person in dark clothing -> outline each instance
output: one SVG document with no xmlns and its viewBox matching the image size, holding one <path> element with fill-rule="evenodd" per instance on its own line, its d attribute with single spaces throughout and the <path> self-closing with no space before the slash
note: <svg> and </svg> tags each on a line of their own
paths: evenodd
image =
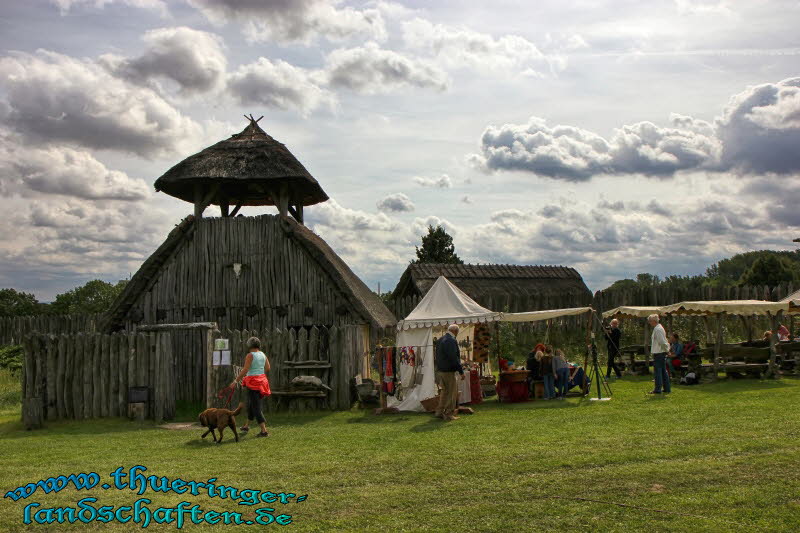
<svg viewBox="0 0 800 533">
<path fill-rule="evenodd" d="M 548 345 L 548 351 L 541 357 L 540 362 L 539 371 L 544 383 L 544 400 L 554 399 L 555 397 L 554 383 L 555 379 L 555 372 L 553 366 L 553 360 L 552 349 Z"/>
<path fill-rule="evenodd" d="M 622 332 L 619 328 L 619 322 L 617 319 L 613 319 L 610 323 L 610 327 L 603 328 L 604 330 L 607 342 L 608 360 L 606 378 L 609 378 L 613 369 L 617 377 L 621 377 L 621 373 L 616 364 L 615 359 L 620 356 L 620 345 Z"/>
<path fill-rule="evenodd" d="M 459 374 L 461 379 L 465 379 L 461 362 L 459 346 L 456 338 L 459 328 L 456 324 L 449 325 L 448 332 L 438 341 L 435 358 L 436 376 L 441 388 L 438 406 L 434 415 L 447 421 L 459 418 L 454 414 L 457 406 L 458 394 L 457 379 L 456 375 Z"/>
<path fill-rule="evenodd" d="M 531 396 L 533 396 L 534 392 L 533 384 L 537 381 L 541 381 L 541 377 L 539 372 L 540 364 L 540 360 L 543 355 L 542 351 L 534 351 L 529 352 L 526 362 L 526 369 L 528 372 L 527 382 Z"/>
</svg>

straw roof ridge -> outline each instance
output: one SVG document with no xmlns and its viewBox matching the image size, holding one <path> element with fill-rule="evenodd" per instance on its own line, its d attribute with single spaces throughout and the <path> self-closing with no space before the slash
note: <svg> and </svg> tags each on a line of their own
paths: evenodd
<svg viewBox="0 0 800 533">
<path fill-rule="evenodd" d="M 161 269 L 170 258 L 187 242 L 189 237 L 195 230 L 195 219 L 193 215 L 189 215 L 180 222 L 176 226 L 168 235 L 165 240 L 142 265 L 132 277 L 104 315 L 98 322 L 98 331 L 111 331 L 121 326 L 126 315 L 135 302 L 138 296 L 149 288 L 150 284 L 157 279 Z"/>
<path fill-rule="evenodd" d="M 317 262 L 333 280 L 345 298 L 362 317 L 377 327 L 382 328 L 394 326 L 397 321 L 394 315 L 381 300 L 349 267 L 333 250 L 324 240 L 308 228 L 290 217 L 276 215 L 280 217 L 282 229 L 292 238 L 296 240 Z"/>
<path fill-rule="evenodd" d="M 414 293 L 424 296 L 439 276 L 444 276 L 473 298 L 478 298 L 492 294 L 520 294 L 535 295 L 545 293 L 558 293 L 581 294 L 591 298 L 591 293 L 580 275 L 574 268 L 557 265 L 468 264 L 411 263 L 401 277 L 394 292 L 395 299 Z"/>
</svg>

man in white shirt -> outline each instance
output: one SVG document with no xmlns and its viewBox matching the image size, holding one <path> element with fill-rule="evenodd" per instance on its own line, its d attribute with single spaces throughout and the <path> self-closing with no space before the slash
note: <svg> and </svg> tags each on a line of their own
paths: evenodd
<svg viewBox="0 0 800 533">
<path fill-rule="evenodd" d="M 661 394 L 663 389 L 663 393 L 671 393 L 671 387 L 670 378 L 666 368 L 667 358 L 670 347 L 664 327 L 659 323 L 661 318 L 656 314 L 648 316 L 648 322 L 653 329 L 651 340 L 651 353 L 653 357 L 653 362 L 655 378 L 655 388 L 649 394 Z"/>
</svg>

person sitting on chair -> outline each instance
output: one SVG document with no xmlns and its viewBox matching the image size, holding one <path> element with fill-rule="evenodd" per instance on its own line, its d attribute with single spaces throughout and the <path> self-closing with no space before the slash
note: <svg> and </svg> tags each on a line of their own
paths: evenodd
<svg viewBox="0 0 800 533">
<path fill-rule="evenodd" d="M 539 371 L 540 361 L 543 355 L 543 351 L 537 350 L 535 351 L 531 351 L 528 356 L 526 362 L 526 368 L 528 371 L 528 378 L 527 378 L 529 390 L 532 396 L 534 393 L 534 383 L 542 379 Z"/>
</svg>

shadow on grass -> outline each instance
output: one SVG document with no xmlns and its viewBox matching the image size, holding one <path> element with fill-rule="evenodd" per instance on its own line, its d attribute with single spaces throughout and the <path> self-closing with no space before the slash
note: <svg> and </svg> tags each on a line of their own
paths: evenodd
<svg viewBox="0 0 800 533">
<path fill-rule="evenodd" d="M 45 422 L 44 428 L 33 430 L 25 430 L 19 420 L 0 423 L 0 440 L 7 439 L 24 438 L 37 435 L 42 437 L 51 436 L 85 435 L 136 432 L 144 430 L 153 430 L 159 428 L 151 421 L 141 423 L 130 421 L 124 418 L 105 418 L 101 419 L 68 420 Z"/>
</svg>

